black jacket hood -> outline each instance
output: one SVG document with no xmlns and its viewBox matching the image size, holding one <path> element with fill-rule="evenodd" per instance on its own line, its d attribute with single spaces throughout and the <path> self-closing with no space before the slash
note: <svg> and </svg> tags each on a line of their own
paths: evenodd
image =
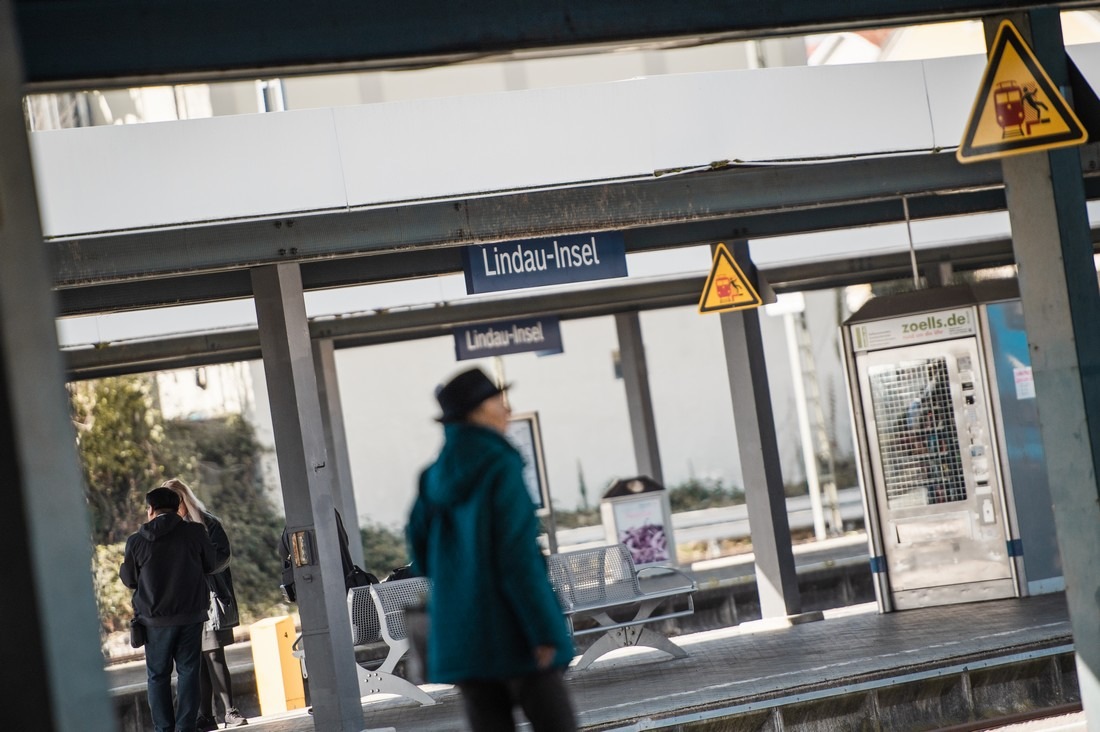
<svg viewBox="0 0 1100 732">
<path fill-rule="evenodd" d="M 158 541 L 176 529 L 183 521 L 181 517 L 174 513 L 165 513 L 157 516 L 150 521 L 142 525 L 139 531 L 142 537 L 150 541 Z"/>
</svg>

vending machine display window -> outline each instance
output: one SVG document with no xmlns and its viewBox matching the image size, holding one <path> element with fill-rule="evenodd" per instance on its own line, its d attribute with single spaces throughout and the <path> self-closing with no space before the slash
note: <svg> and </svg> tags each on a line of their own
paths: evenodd
<svg viewBox="0 0 1100 732">
<path fill-rule="evenodd" d="M 869 369 L 874 415 L 880 449 L 885 490 L 890 509 L 967 500 L 967 493 L 954 410 L 949 387 L 947 360 L 943 356 L 877 366 Z"/>
</svg>

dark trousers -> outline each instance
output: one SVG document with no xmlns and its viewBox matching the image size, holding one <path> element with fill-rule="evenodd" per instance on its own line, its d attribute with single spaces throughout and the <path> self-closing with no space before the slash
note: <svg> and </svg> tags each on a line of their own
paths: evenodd
<svg viewBox="0 0 1100 732">
<path fill-rule="evenodd" d="M 202 661 L 200 675 L 200 699 L 199 716 L 210 719 L 215 719 L 215 699 L 221 702 L 223 718 L 225 713 L 234 706 L 232 694 L 231 679 L 223 647 L 208 651 L 201 651 Z"/>
<path fill-rule="evenodd" d="M 147 673 L 147 694 L 155 732 L 195 732 L 199 703 L 199 673 L 201 638 L 203 622 L 181 626 L 147 626 L 147 638 L 145 646 Z M 173 707 L 171 678 L 174 665 L 177 675 L 177 704 Z"/>
<path fill-rule="evenodd" d="M 573 732 L 577 729 L 574 710 L 560 669 L 551 669 L 515 679 L 465 681 L 457 685 L 462 695 L 466 714 L 470 727 L 478 732 L 511 732 L 516 729 L 512 709 L 518 705 L 522 709 L 534 732 Z"/>
</svg>

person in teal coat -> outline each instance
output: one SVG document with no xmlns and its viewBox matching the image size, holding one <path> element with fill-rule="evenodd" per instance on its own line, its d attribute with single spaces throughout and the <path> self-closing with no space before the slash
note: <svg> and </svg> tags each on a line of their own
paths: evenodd
<svg viewBox="0 0 1100 732">
<path fill-rule="evenodd" d="M 419 492 L 408 521 L 407 537 L 414 570 L 432 580 L 426 669 L 428 681 L 458 685 L 469 722 L 474 731 L 514 730 L 513 707 L 520 706 L 535 732 L 570 732 L 576 729 L 575 715 L 564 681 L 564 671 L 575 654 L 570 634 L 548 576 L 544 558 L 538 546 L 535 508 L 523 480 L 523 458 L 504 436 L 510 413 L 503 392 L 478 368 L 460 373 L 436 392 L 446 439 L 437 460 L 421 473 Z"/>
</svg>

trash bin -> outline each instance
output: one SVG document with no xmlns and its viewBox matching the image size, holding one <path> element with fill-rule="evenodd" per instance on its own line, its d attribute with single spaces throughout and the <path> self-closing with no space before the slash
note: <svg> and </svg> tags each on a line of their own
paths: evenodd
<svg viewBox="0 0 1100 732">
<path fill-rule="evenodd" d="M 601 501 L 601 516 L 607 544 L 623 543 L 630 550 L 635 566 L 677 563 L 676 548 L 668 496 L 663 486 L 647 476 L 616 480 L 603 495 Z"/>
<path fill-rule="evenodd" d="M 267 618 L 254 623 L 250 627 L 254 671 L 261 714 L 265 716 L 305 707 L 306 701 L 300 662 L 293 654 L 293 646 L 296 636 L 294 621 L 289 615 Z"/>
</svg>

